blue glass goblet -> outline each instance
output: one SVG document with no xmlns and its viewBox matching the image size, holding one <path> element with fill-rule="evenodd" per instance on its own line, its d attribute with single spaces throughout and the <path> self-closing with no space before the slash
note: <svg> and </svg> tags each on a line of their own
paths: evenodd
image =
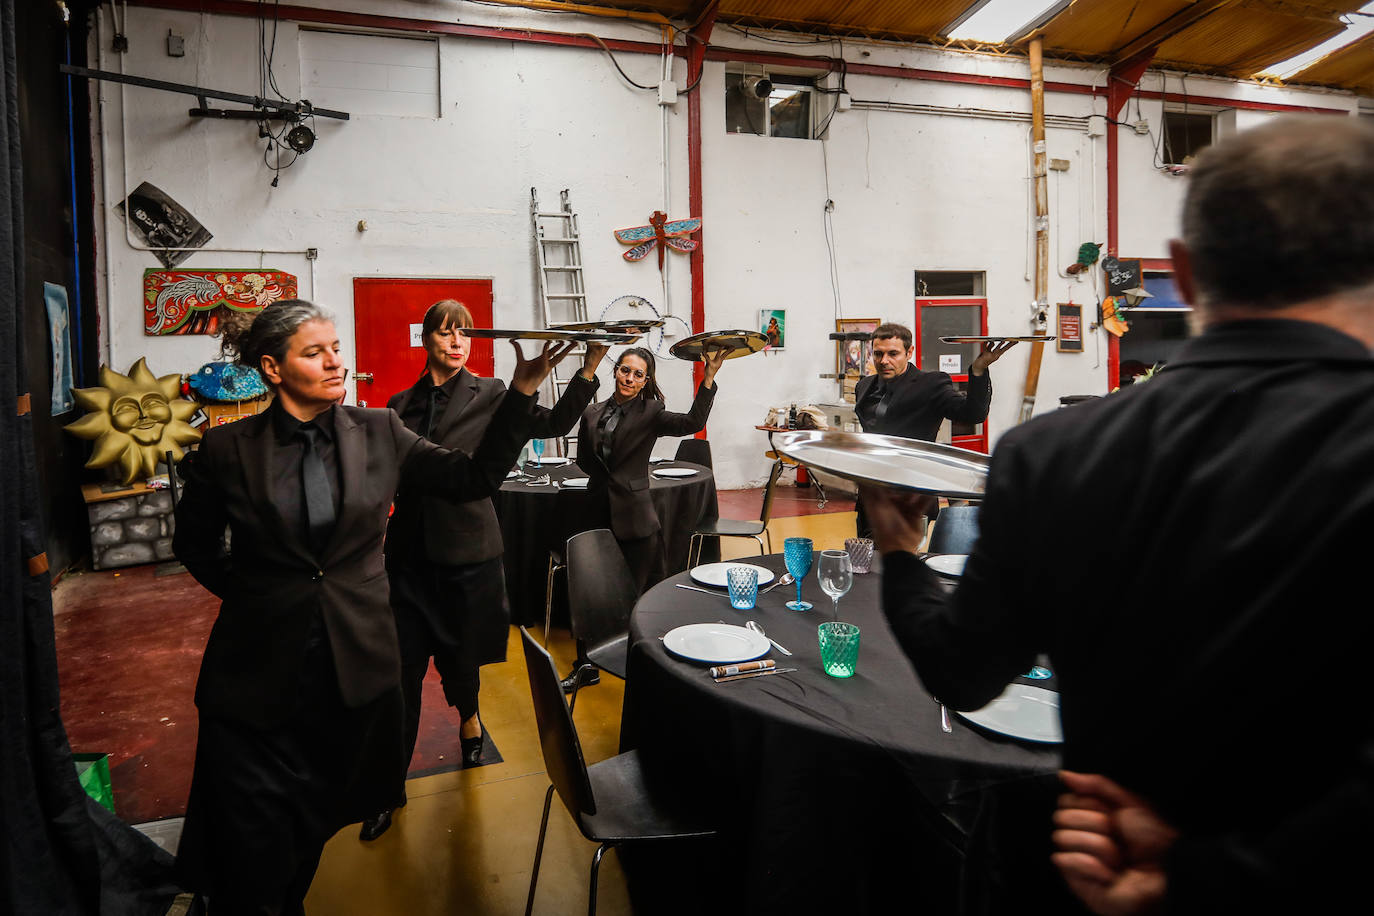
<svg viewBox="0 0 1374 916">
<path fill-rule="evenodd" d="M 537 463 L 541 461 L 545 448 L 545 443 L 543 439 L 533 439 L 530 444 Z"/>
<path fill-rule="evenodd" d="M 788 572 L 794 576 L 797 587 L 797 600 L 785 603 L 787 608 L 796 611 L 811 610 L 813 605 L 801 599 L 802 581 L 812 567 L 814 546 L 811 538 L 791 537 L 785 540 L 784 547 L 785 562 Z"/>
</svg>

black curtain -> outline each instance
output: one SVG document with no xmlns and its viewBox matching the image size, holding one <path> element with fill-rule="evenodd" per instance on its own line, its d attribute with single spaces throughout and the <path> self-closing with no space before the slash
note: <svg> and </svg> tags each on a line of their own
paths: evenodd
<svg viewBox="0 0 1374 916">
<path fill-rule="evenodd" d="M 23 341 L 24 245 L 22 146 L 20 134 L 15 0 L 0 0 L 0 43 L 3 47 L 3 84 L 0 88 L 0 313 L 0 556 L 0 895 L 0 912 L 49 916 L 72 914 L 165 914 L 177 891 L 168 881 L 172 859 L 142 835 L 87 798 L 78 781 L 60 710 L 49 573 L 45 556 Z"/>
</svg>

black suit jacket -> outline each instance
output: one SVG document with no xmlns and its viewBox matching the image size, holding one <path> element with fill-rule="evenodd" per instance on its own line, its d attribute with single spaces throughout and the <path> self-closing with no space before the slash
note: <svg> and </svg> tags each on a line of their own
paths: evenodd
<svg viewBox="0 0 1374 916">
<path fill-rule="evenodd" d="M 497 489 L 528 433 L 532 397 L 507 393 L 474 457 L 440 448 L 408 431 L 393 411 L 340 406 L 335 409 L 336 445 L 343 491 L 337 522 L 327 545 L 318 556 L 291 531 L 271 501 L 269 469 L 275 442 L 268 413 L 208 431 L 186 473 L 186 485 L 177 509 L 174 548 L 179 561 L 223 603 L 204 652 L 195 698 L 203 715 L 223 716 L 267 729 L 291 715 L 299 687 L 299 665 L 314 615 L 322 615 L 344 703 L 356 708 L 399 683 L 399 655 L 382 550 L 387 514 L 400 481 L 413 481 L 458 499 L 481 497 Z M 231 551 L 225 552 L 223 540 L 226 524 L 232 534 Z"/>
<path fill-rule="evenodd" d="M 929 441 L 933 441 L 943 420 L 947 418 L 960 423 L 977 423 L 986 419 L 992 395 L 989 371 L 980 375 L 970 374 L 967 396 L 955 390 L 950 374 L 937 371 L 922 371 L 909 364 L 907 369 L 890 384 L 893 389 L 889 407 L 882 421 L 876 418 L 873 411 L 877 400 L 867 398 L 880 376 L 874 375 L 866 376 L 859 381 L 855 390 L 856 414 L 865 432 Z"/>
<path fill-rule="evenodd" d="M 403 481 L 388 530 L 386 552 L 390 566 L 413 558 L 446 565 L 466 565 L 485 561 L 503 554 L 503 545 L 499 522 L 490 496 L 463 502 Z M 477 447 L 506 390 L 502 380 L 475 376 L 463 368 L 446 408 L 436 422 L 432 441 L 445 447 L 471 452 Z M 565 435 L 575 424 L 597 389 L 598 381 L 585 379 L 579 373 L 571 380 L 552 410 L 533 404 L 530 422 L 530 438 L 546 438 Z M 387 406 L 400 415 L 413 397 L 422 396 L 428 386 L 417 385 L 393 396 Z"/>
<path fill-rule="evenodd" d="M 612 438 L 613 451 L 609 465 L 601 459 L 598 423 L 610 399 L 593 404 L 583 412 L 578 435 L 578 465 L 589 477 L 588 489 L 598 498 L 609 501 L 611 529 L 618 539 L 629 540 L 647 537 L 659 531 L 661 527 L 649 493 L 649 461 L 656 439 L 665 436 L 687 436 L 705 428 L 717 389 L 703 385 L 698 388 L 691 410 L 685 414 L 668 411 L 662 401 L 638 397 L 627 403 Z"/>
<path fill-rule="evenodd" d="M 1185 344 L 1174 361 L 1152 379 L 1102 399 L 1048 413 L 1008 432 L 996 446 L 980 517 L 980 535 L 956 592 L 946 599 L 931 573 L 909 553 L 885 556 L 884 606 L 894 631 L 930 692 L 957 709 L 978 709 L 1046 651 L 1060 682 L 1066 767 L 1105 774 L 1153 802 L 1183 833 L 1169 865 L 1171 912 L 1339 912 L 1320 902 L 1368 894 L 1365 875 L 1374 853 L 1374 728 L 1367 701 L 1374 624 L 1360 571 L 1368 568 L 1374 517 L 1374 361 L 1360 342 L 1318 324 L 1273 320 L 1224 324 Z M 1042 820 L 1021 832 L 1049 830 Z"/>
</svg>

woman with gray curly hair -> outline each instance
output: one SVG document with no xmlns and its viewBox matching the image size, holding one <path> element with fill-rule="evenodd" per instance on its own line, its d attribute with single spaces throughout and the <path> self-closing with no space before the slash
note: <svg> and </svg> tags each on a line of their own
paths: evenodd
<svg viewBox="0 0 1374 916">
<path fill-rule="evenodd" d="M 496 490 L 526 438 L 537 387 L 569 348 L 548 346 L 528 361 L 519 350 L 511 385 L 473 455 L 438 447 L 407 429 L 393 411 L 342 406 L 344 367 L 331 315 L 312 303 L 288 299 L 266 306 L 247 326 L 228 329 L 226 344 L 241 364 L 258 369 L 276 396 L 263 414 L 210 430 L 184 472 L 187 484 L 177 512 L 174 550 L 186 568 L 223 602 L 203 655 L 196 691 L 200 720 L 195 769 L 178 859 L 183 884 L 210 895 L 215 914 L 299 913 L 325 844 L 332 833 L 381 809 L 402 765 L 400 662 L 382 553 L 388 512 L 400 483 L 415 483 L 458 499 L 477 499 Z"/>
</svg>

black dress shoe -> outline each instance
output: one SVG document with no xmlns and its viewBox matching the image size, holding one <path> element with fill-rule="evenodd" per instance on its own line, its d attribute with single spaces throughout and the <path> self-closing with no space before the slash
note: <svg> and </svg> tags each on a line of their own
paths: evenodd
<svg viewBox="0 0 1374 916">
<path fill-rule="evenodd" d="M 360 831 L 360 841 L 374 841 L 388 830 L 392 822 L 393 809 L 388 808 L 373 816 L 363 821 Z"/>
<path fill-rule="evenodd" d="M 564 693 L 572 693 L 578 684 L 578 675 L 581 668 L 575 668 L 573 672 L 561 680 L 561 686 Z M 593 668 L 581 675 L 581 687 L 600 684 L 599 670 Z"/>
<path fill-rule="evenodd" d="M 363 821 L 360 831 L 360 840 L 365 841 L 375 840 L 388 830 L 391 825 L 394 810 L 404 807 L 407 802 L 407 798 L 403 790 L 399 800 L 392 808 L 385 809 L 379 813 Z"/>
<path fill-rule="evenodd" d="M 465 767 L 478 765 L 484 746 L 485 730 L 483 729 L 481 734 L 473 738 L 460 737 L 461 756 Z"/>
</svg>

